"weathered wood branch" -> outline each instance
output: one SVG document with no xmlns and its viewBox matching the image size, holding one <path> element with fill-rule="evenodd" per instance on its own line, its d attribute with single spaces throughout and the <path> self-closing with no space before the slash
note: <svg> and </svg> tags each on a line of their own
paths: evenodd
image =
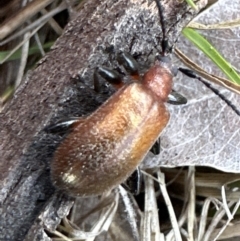
<svg viewBox="0 0 240 241">
<path fill-rule="evenodd" d="M 105 94 L 98 95 L 91 89 L 92 83 L 92 76 L 94 68 L 102 65 L 117 68 L 116 62 L 113 56 L 115 51 L 124 50 L 130 52 L 143 64 L 147 66 L 152 63 L 156 52 L 160 50 L 161 31 L 157 10 L 153 1 L 143 0 L 139 1 L 131 0 L 123 0 L 119 1 L 107 0 L 100 1 L 94 0 L 88 0 L 81 9 L 74 20 L 68 24 L 63 34 L 57 41 L 51 51 L 43 58 L 34 71 L 30 73 L 20 87 L 12 100 L 0 115 L 0 133 L 1 138 L 0 149 L 1 156 L 0 167 L 0 208 L 1 212 L 0 219 L 0 240 L 34 240 L 38 234 L 39 241 L 44 239 L 43 227 L 54 229 L 62 216 L 66 215 L 72 204 L 72 200 L 65 196 L 57 195 L 54 188 L 51 184 L 49 166 L 54 150 L 63 137 L 55 135 L 49 135 L 42 131 L 46 124 L 71 116 L 81 116 L 91 112 L 107 98 L 111 91 L 107 89 Z M 182 28 L 194 15 L 184 2 L 172 0 L 165 3 L 165 13 L 170 42 L 174 43 Z M 113 57 L 113 61 L 108 60 Z"/>
</svg>

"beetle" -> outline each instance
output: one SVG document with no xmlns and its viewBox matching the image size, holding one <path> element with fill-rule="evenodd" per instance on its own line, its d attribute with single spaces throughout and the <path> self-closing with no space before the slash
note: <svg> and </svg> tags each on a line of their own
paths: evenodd
<svg viewBox="0 0 240 241">
<path fill-rule="evenodd" d="M 172 89 L 172 81 L 173 75 L 171 69 L 171 63 L 166 61 L 165 56 L 161 56 L 149 70 L 144 75 L 141 81 L 137 82 L 132 82 L 123 86 L 101 106 L 97 110 L 87 117 L 78 119 L 71 124 L 72 130 L 60 144 L 55 152 L 53 160 L 51 164 L 51 177 L 54 185 L 69 195 L 78 196 L 86 196 L 99 195 L 104 192 L 112 189 L 124 181 L 137 167 L 158 138 L 160 134 L 167 124 L 169 119 L 169 114 L 164 104 L 167 100 L 168 96 Z"/>
<path fill-rule="evenodd" d="M 129 70 L 134 78 L 130 83 L 124 84 L 117 74 L 105 68 L 98 68 L 94 74 L 96 79 L 99 74 L 107 79 L 117 90 L 111 97 L 94 112 L 90 115 L 86 117 L 82 117 L 64 122 L 59 125 L 71 126 L 71 131 L 59 145 L 54 155 L 51 165 L 51 178 L 54 186 L 71 196 L 78 196 L 83 197 L 100 195 L 103 193 L 113 189 L 126 180 L 141 162 L 156 141 L 167 124 L 170 116 L 165 104 L 167 101 L 171 101 L 172 91 L 172 86 L 173 78 L 176 74 L 177 70 L 172 64 L 169 54 L 170 50 L 167 41 L 160 2 L 156 0 L 157 5 L 159 12 L 163 35 L 162 42 L 162 53 L 156 57 L 155 62 L 138 81 L 138 74 L 135 63 L 130 56 L 125 53 L 122 54 L 124 61 L 121 63 L 127 63 L 124 67 Z M 185 69 L 179 68 L 180 71 L 193 78 L 198 78 L 190 72 L 185 71 Z"/>
<path fill-rule="evenodd" d="M 59 125 L 71 125 L 71 131 L 59 145 L 55 151 L 51 165 L 51 178 L 54 186 L 71 196 L 92 196 L 99 195 L 114 188 L 126 180 L 134 171 L 159 137 L 162 131 L 166 126 L 170 116 L 165 104 L 172 89 L 172 83 L 173 77 L 176 73 L 176 69 L 172 65 L 165 39 L 162 40 L 162 51 L 161 55 L 157 56 L 154 64 L 138 81 L 134 80 L 129 83 L 124 85 L 120 79 L 113 76 L 114 82 L 109 78 L 106 79 L 118 89 L 113 95 L 94 112 L 87 117 L 83 117 L 62 123 Z M 131 58 L 125 54 L 124 58 L 127 63 L 124 67 L 130 66 L 130 70 L 135 70 L 135 65 Z M 112 73 L 102 68 L 97 70 L 103 76 L 108 77 Z M 132 71 L 132 75 L 136 76 L 136 72 Z"/>
</svg>

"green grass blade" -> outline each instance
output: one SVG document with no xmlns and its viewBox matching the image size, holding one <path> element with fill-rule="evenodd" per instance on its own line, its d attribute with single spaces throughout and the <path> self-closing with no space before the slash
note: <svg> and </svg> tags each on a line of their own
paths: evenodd
<svg viewBox="0 0 240 241">
<path fill-rule="evenodd" d="M 231 65 L 206 39 L 196 31 L 190 28 L 184 28 L 182 32 L 184 36 L 188 39 L 194 44 L 207 56 L 220 68 L 231 81 L 239 85 L 240 85 L 240 77 L 237 72 L 233 69 Z"/>
<path fill-rule="evenodd" d="M 189 6 L 190 6 L 194 9 L 195 9 L 196 11 L 197 7 L 192 0 L 185 0 Z"/>
<path fill-rule="evenodd" d="M 19 49 L 8 58 L 8 61 L 13 60 L 20 59 L 21 53 L 21 49 Z M 34 46 L 29 49 L 29 55 L 34 55 L 32 54 L 40 53 L 40 51 L 38 47 L 39 46 Z M 0 54 L 0 62 L 11 52 L 9 51 L 1 51 Z M 48 50 L 53 44 L 55 42 L 50 42 L 43 45 L 44 50 Z"/>
</svg>

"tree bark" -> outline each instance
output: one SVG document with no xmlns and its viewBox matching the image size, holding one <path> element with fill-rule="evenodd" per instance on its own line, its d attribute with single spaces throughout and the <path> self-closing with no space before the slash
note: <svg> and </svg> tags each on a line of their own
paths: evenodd
<svg viewBox="0 0 240 241">
<path fill-rule="evenodd" d="M 62 36 L 58 39 L 50 52 L 39 62 L 37 67 L 29 74 L 18 89 L 12 101 L 8 104 L 0 115 L 0 133 L 1 138 L 0 149 L 1 156 L 0 167 L 0 208 L 1 212 L 0 219 L 0 240 L 48 240 L 43 227 L 53 230 L 59 222 L 62 217 L 67 215 L 73 200 L 55 191 L 51 183 L 49 163 L 58 144 L 64 136 L 45 133 L 42 129 L 47 125 L 68 117 L 85 115 L 92 112 L 112 93 L 111 88 L 105 88 L 101 94 L 96 94 L 92 89 L 93 82 L 92 77 L 94 69 L 98 66 L 107 66 L 112 68 L 119 69 L 115 60 L 115 53 L 122 49 L 129 52 L 143 65 L 143 69 L 152 63 L 156 53 L 160 51 L 161 29 L 157 10 L 154 2 L 149 0 L 123 0 L 119 1 L 107 0 L 100 1 L 90 0 L 85 3 L 76 16 L 67 26 Z M 175 42 L 183 26 L 194 17 L 195 13 L 187 7 L 185 2 L 171 0 L 164 3 L 166 22 L 170 44 Z"/>
</svg>

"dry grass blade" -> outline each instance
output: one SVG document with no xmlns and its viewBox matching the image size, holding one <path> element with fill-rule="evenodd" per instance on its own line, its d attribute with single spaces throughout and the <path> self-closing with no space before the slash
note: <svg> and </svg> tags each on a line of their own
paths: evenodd
<svg viewBox="0 0 240 241">
<path fill-rule="evenodd" d="M 187 226 L 188 232 L 188 236 L 189 240 L 195 240 L 194 234 L 195 222 L 196 219 L 195 214 L 196 193 L 195 174 L 195 167 L 191 166 L 193 167 L 189 167 L 188 171 L 188 175 L 186 181 L 186 187 L 188 187 L 185 191 L 187 192 L 189 196 L 188 199 L 187 214 L 188 218 L 187 217 L 188 223 L 188 228 Z"/>
<path fill-rule="evenodd" d="M 37 34 L 37 30 L 38 32 L 39 30 L 45 23 L 41 25 L 36 28 L 31 34 L 27 35 L 27 37 L 21 41 L 18 45 L 13 48 L 5 58 L 1 61 L 0 60 L 0 64 L 2 64 L 14 53 L 23 45 L 24 45 L 24 43 L 30 39 L 36 32 Z"/>
<path fill-rule="evenodd" d="M 211 241 L 212 239 L 213 241 L 214 237 L 218 237 L 217 240 L 226 240 L 238 237 L 240 236 L 240 226 L 239 219 L 238 221 L 234 223 L 230 223 L 223 231 L 222 228 L 219 228 L 215 229 L 210 238 Z M 220 232 L 221 236 L 219 238 L 218 235 Z"/>
<path fill-rule="evenodd" d="M 110 226 L 111 225 L 117 209 L 119 200 L 119 196 L 118 192 L 115 192 L 102 196 L 102 200 L 93 208 L 79 220 L 70 221 L 69 219 L 65 218 L 63 219 L 62 224 L 58 226 L 58 230 L 53 232 L 49 231 L 50 232 L 58 237 L 65 238 L 62 240 L 82 240 L 91 241 L 95 240 L 96 236 L 97 236 L 103 232 L 107 232 Z M 99 213 L 96 219 L 94 219 L 94 223 L 90 231 L 85 231 L 77 225 L 78 223 L 84 226 L 85 220 L 91 215 L 97 214 Z M 71 215 L 78 215 L 76 212 Z M 54 238 L 53 240 L 58 240 L 58 238 Z"/>
<path fill-rule="evenodd" d="M 234 217 L 234 216 L 239 209 L 240 203 L 240 198 L 233 209 L 232 213 L 230 212 L 229 207 L 227 203 L 225 193 L 225 189 L 223 185 L 222 189 L 223 197 L 223 202 L 228 219 L 223 226 L 219 230 L 215 229 L 216 232 L 215 233 L 213 232 L 211 239 L 214 237 L 214 241 L 217 240 L 219 240 L 219 237 L 221 237 L 223 233 L 226 229 L 228 229 L 230 222 Z M 239 232 L 235 234 L 235 236 L 239 236 Z M 230 236 L 233 234 L 228 235 Z"/>
<path fill-rule="evenodd" d="M 228 29 L 236 27 L 239 27 L 240 25 L 240 19 L 235 19 L 235 20 L 224 22 L 223 22 L 216 24 L 205 25 L 197 22 L 192 22 L 187 25 L 189 27 L 196 29 L 201 29 L 205 30 L 214 29 Z"/>
<path fill-rule="evenodd" d="M 119 199 L 119 195 L 117 191 L 114 196 L 114 199 L 112 203 L 107 209 L 108 210 L 102 210 L 99 220 L 96 224 L 94 228 L 92 230 L 93 233 L 106 231 L 107 232 L 111 224 L 116 212 L 118 205 Z M 85 241 L 92 241 L 96 238 L 91 237 L 93 238 L 89 238 Z"/>
<path fill-rule="evenodd" d="M 179 227 L 174 210 L 174 209 L 171 202 L 167 189 L 166 190 L 165 179 L 164 175 L 162 172 L 158 171 L 158 180 L 161 191 L 165 202 L 167 207 L 174 234 L 175 239 L 180 241 L 182 240 L 180 232 Z M 172 232 L 167 236 L 169 236 L 168 239 L 172 238 Z"/>
<path fill-rule="evenodd" d="M 15 84 L 15 89 L 19 86 L 23 77 L 25 68 L 26 68 L 27 61 L 29 48 L 29 40 L 31 36 L 31 34 L 30 33 L 26 33 L 24 36 L 23 41 L 24 43 L 22 47 L 22 53 L 21 57 L 20 64 L 19 68 L 18 73 Z"/>
<path fill-rule="evenodd" d="M 176 55 L 181 61 L 183 63 L 189 68 L 193 70 L 199 75 L 204 78 L 212 82 L 222 86 L 238 94 L 240 94 L 240 86 L 224 78 L 222 78 L 212 74 L 210 74 L 205 71 L 199 66 L 192 61 L 177 48 L 176 49 L 175 47 L 174 52 Z"/>
<path fill-rule="evenodd" d="M 26 21 L 42 9 L 51 3 L 54 0 L 36 0 L 32 2 L 31 2 L 25 7 L 21 9 L 17 14 L 12 17 L 6 20 L 0 27 L 0 40 L 4 39 L 7 36 L 11 33 Z"/>
<path fill-rule="evenodd" d="M 55 18 L 50 18 L 48 22 L 48 23 L 56 33 L 60 36 L 63 32 L 63 30 L 56 21 L 56 20 L 53 19 Z M 49 13 L 46 9 L 42 9 L 41 12 L 43 15 L 47 15 Z"/>
<path fill-rule="evenodd" d="M 158 213 L 158 209 L 156 201 L 154 185 L 154 180 L 153 182 L 152 178 L 147 175 L 144 176 L 145 188 L 145 203 L 141 232 L 141 240 L 146 241 L 155 241 L 160 240 L 160 230 Z"/>
<path fill-rule="evenodd" d="M 35 32 L 35 28 L 39 29 L 39 26 L 42 26 L 47 22 L 55 15 L 60 12 L 61 12 L 67 8 L 66 4 L 63 3 L 58 6 L 59 7 L 54 8 L 54 9 L 38 19 L 37 20 L 26 27 L 18 32 L 12 35 L 8 38 L 0 42 L 0 46 L 5 44 L 11 41 L 19 36 L 20 36 L 25 33 L 34 29 Z"/>
<path fill-rule="evenodd" d="M 118 189 L 119 189 L 119 193 L 122 199 L 126 209 L 126 213 L 129 224 L 130 224 L 133 235 L 137 241 L 138 239 L 139 241 L 139 232 L 137 224 L 136 215 L 136 214 L 133 208 L 133 205 L 126 190 L 120 185 Z"/>
<path fill-rule="evenodd" d="M 216 228 L 218 224 L 223 218 L 223 217 L 226 213 L 225 209 L 224 208 L 220 208 L 220 210 L 216 212 L 216 213 L 212 219 L 212 220 L 204 236 L 203 241 L 210 241 L 213 240 L 209 237 L 211 237 L 211 235 Z M 233 207 L 234 203 L 232 200 L 230 203 L 229 201 L 228 208 Z"/>
<path fill-rule="evenodd" d="M 5 52 L 8 54 L 3 53 L 0 61 L 1 69 L 4 69 L 5 66 L 10 69 L 15 69 L 14 73 L 9 76 L 10 80 L 2 77 L 2 81 L 0 78 L 0 82 L 9 83 L 12 89 L 16 90 L 20 83 L 29 66 L 34 65 L 31 61 L 36 61 L 38 57 L 38 53 L 39 51 L 43 57 L 46 54 L 43 47 L 45 39 L 43 32 L 47 33 L 50 30 L 45 30 L 41 31 L 41 36 L 38 35 L 38 31 L 48 22 L 53 27 L 54 31 L 58 34 L 62 34 L 62 29 L 56 21 L 51 18 L 68 7 L 65 3 L 60 3 L 57 7 L 56 4 L 52 4 L 48 11 L 43 8 L 54 1 L 49 1 L 35 1 L 23 8 L 17 13 L 13 16 L 5 20 L 0 27 L 0 37 L 2 32 L 4 34 L 11 35 L 8 38 L 3 40 L 0 44 L 2 49 L 5 50 L 9 45 L 11 50 Z M 22 24 L 22 22 L 26 22 L 29 26 L 24 27 L 15 33 L 11 34 L 14 29 Z M 35 47 L 36 51 L 29 59 L 29 51 Z M 40 11 L 45 15 L 41 17 L 32 16 L 39 12 Z M 1 110 L 3 109 L 6 101 L 1 101 Z M 35 41 L 35 46 L 33 41 L 29 42 L 34 35 Z M 11 61 L 10 59 L 12 55 L 16 56 L 13 59 L 16 61 Z M 0 90 L 4 93 L 4 86 Z M 14 92 L 13 90 L 10 96 L 11 97 Z M 22 17 L 21 21 L 17 20 Z M 30 20 L 30 17 L 34 18 Z M 45 29 L 49 29 L 47 26 Z M 20 53 L 16 53 L 17 50 Z M 33 20 L 33 23 L 30 22 Z M 8 86 L 5 87 L 7 89 Z"/>
<path fill-rule="evenodd" d="M 201 241 L 204 235 L 206 229 L 207 223 L 208 213 L 210 205 L 212 200 L 211 198 L 207 198 L 204 202 L 204 204 L 202 208 L 199 224 L 198 234 L 197 241 Z"/>
</svg>

